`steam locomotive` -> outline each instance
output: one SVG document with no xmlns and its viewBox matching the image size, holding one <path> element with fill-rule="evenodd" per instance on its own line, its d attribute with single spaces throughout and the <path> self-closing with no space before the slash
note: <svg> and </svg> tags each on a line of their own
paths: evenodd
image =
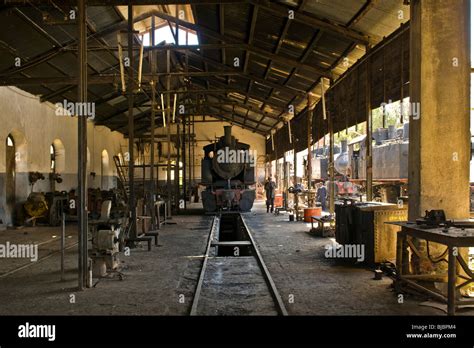
<svg viewBox="0 0 474 348">
<path fill-rule="evenodd" d="M 408 176 L 408 142 L 409 124 L 405 123 L 402 128 L 397 129 L 393 126 L 378 129 L 373 132 L 373 139 L 375 143 L 372 148 L 374 197 L 378 201 L 396 203 L 398 198 L 406 195 Z M 340 148 L 335 149 L 334 166 L 336 173 L 336 194 L 357 194 L 357 188 L 365 185 L 366 173 L 366 136 L 362 135 L 349 142 L 343 140 Z M 314 154 L 313 177 L 327 180 L 328 157 L 325 148 L 321 148 Z"/>
<path fill-rule="evenodd" d="M 232 134 L 231 130 L 232 126 L 224 126 L 224 135 L 212 144 L 203 147 L 204 153 L 204 157 L 201 162 L 201 184 L 206 186 L 201 195 L 203 205 L 205 212 L 213 212 L 225 210 L 230 210 L 246 212 L 251 211 L 256 195 L 255 189 L 249 187 L 255 184 L 255 174 L 256 158 L 252 153 L 248 144 L 239 142 Z"/>
</svg>

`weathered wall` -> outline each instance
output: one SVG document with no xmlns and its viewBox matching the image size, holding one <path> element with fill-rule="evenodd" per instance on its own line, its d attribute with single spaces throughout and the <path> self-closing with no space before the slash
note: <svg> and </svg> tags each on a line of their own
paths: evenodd
<svg viewBox="0 0 474 348">
<path fill-rule="evenodd" d="M 0 92 L 0 218 L 7 223 L 11 223 L 9 209 L 5 207 L 6 140 L 9 133 L 13 136 L 17 153 L 16 164 L 16 202 L 23 202 L 30 192 L 28 173 L 37 171 L 43 173 L 47 179 L 35 183 L 34 191 L 49 191 L 51 186 L 48 177 L 50 170 L 50 145 L 54 142 L 57 149 L 61 149 L 58 159 L 58 170 L 64 182 L 55 185 L 57 191 L 76 189 L 77 161 L 77 118 L 62 116 L 56 116 L 54 105 L 47 103 L 40 103 L 37 97 L 15 88 L 7 87 L 1 87 Z M 113 156 L 120 152 L 121 144 L 125 150 L 127 142 L 121 133 L 111 131 L 107 128 L 102 126 L 95 127 L 92 122 L 88 122 L 88 144 L 89 154 L 88 173 L 96 172 L 95 179 L 88 174 L 88 185 L 95 188 L 100 187 L 104 189 L 111 188 L 114 184 L 115 167 L 113 163 Z M 109 156 L 109 165 L 101 166 L 102 151 Z"/>
<path fill-rule="evenodd" d="M 15 163 L 16 169 L 16 206 L 21 205 L 27 198 L 31 190 L 28 178 L 28 172 L 40 172 L 45 176 L 45 180 L 39 181 L 34 185 L 34 191 L 50 192 L 50 183 L 48 176 L 50 172 L 50 145 L 54 144 L 56 151 L 57 170 L 64 182 L 55 186 L 56 191 L 68 191 L 77 187 L 77 119 L 65 116 L 56 116 L 54 104 L 40 103 L 37 97 L 15 88 L 3 87 L 0 90 L 0 168 L 0 218 L 4 223 L 11 224 L 14 207 L 8 207 L 6 203 L 6 140 L 9 133 L 14 139 L 17 156 Z M 116 171 L 112 156 L 128 151 L 127 141 L 121 133 L 113 132 L 102 126 L 94 126 L 93 122 L 88 122 L 88 163 L 87 174 L 95 172 L 96 176 L 88 175 L 88 187 L 107 189 L 116 186 Z M 194 145 L 194 181 L 199 183 L 201 176 L 201 160 L 203 156 L 202 147 L 214 141 L 215 137 L 221 137 L 224 132 L 223 127 L 230 124 L 208 117 L 209 122 L 199 122 L 195 124 L 196 141 Z M 265 137 L 236 126 L 231 131 L 239 141 L 250 144 L 251 149 L 257 151 L 257 177 L 259 182 L 264 183 Z M 161 138 L 163 151 L 159 163 L 165 163 L 167 152 L 166 143 Z M 166 180 L 166 168 L 160 168 L 160 180 Z M 176 147 L 171 147 L 172 161 L 176 155 Z M 159 128 L 157 134 L 166 135 L 166 129 Z M 108 165 L 102 165 L 102 157 L 108 157 Z M 171 125 L 171 133 L 176 135 L 176 125 Z"/>
</svg>

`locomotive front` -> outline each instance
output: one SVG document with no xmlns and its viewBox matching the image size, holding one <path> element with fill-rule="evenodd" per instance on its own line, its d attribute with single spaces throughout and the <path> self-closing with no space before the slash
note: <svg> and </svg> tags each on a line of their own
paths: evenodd
<svg viewBox="0 0 474 348">
<path fill-rule="evenodd" d="M 255 184 L 255 175 L 256 157 L 250 150 L 250 145 L 240 142 L 232 135 L 231 126 L 224 126 L 224 136 L 214 143 L 203 147 L 204 151 L 204 157 L 201 164 L 201 176 L 202 180 L 201 184 L 207 187 L 202 193 L 202 198 L 203 206 L 206 212 L 213 212 L 224 210 L 250 211 L 256 196 L 255 190 L 249 187 Z"/>
</svg>

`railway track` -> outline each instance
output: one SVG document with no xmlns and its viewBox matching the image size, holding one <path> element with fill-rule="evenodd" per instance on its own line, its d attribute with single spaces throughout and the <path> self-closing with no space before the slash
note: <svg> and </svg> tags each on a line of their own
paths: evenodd
<svg viewBox="0 0 474 348">
<path fill-rule="evenodd" d="M 256 245 L 249 229 L 240 213 L 223 213 L 214 217 L 208 238 L 207 245 L 193 299 L 190 315 L 288 315 L 287 311 L 273 280 Z"/>
</svg>

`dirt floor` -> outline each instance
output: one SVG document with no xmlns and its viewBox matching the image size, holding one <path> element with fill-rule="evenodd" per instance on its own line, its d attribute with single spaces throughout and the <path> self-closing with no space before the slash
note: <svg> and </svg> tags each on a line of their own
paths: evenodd
<svg viewBox="0 0 474 348">
<path fill-rule="evenodd" d="M 39 262 L 22 259 L 0 259 L 0 315 L 42 314 L 109 315 L 188 315 L 190 308 L 211 223 L 211 216 L 195 215 L 173 216 L 173 224 L 167 225 L 160 231 L 159 245 L 148 252 L 145 245 L 132 250 L 130 256 L 120 255 L 122 280 L 116 274 L 100 281 L 94 280 L 95 287 L 81 292 L 76 291 L 77 281 L 77 231 L 74 225 L 67 226 L 66 281 L 60 281 L 59 228 L 44 227 L 28 228 L 0 232 L 0 244 L 11 243 L 39 243 Z M 406 296 L 403 304 L 398 304 L 398 298 L 391 288 L 392 280 L 386 277 L 379 281 L 373 280 L 373 273 L 370 269 L 329 259 L 324 256 L 325 247 L 332 240 L 313 236 L 308 233 L 310 224 L 289 221 L 287 214 L 277 216 L 265 213 L 262 203 L 257 203 L 253 212 L 245 214 L 245 220 L 251 231 L 290 315 L 443 315 L 443 311 L 418 304 L 425 300 Z M 258 310 L 241 312 L 247 314 L 257 314 Z M 230 300 L 228 295 L 222 297 L 223 302 Z M 262 309 L 268 305 L 262 302 Z M 217 262 L 214 267 L 222 267 Z M 20 266 L 27 266 L 16 271 Z"/>
</svg>

